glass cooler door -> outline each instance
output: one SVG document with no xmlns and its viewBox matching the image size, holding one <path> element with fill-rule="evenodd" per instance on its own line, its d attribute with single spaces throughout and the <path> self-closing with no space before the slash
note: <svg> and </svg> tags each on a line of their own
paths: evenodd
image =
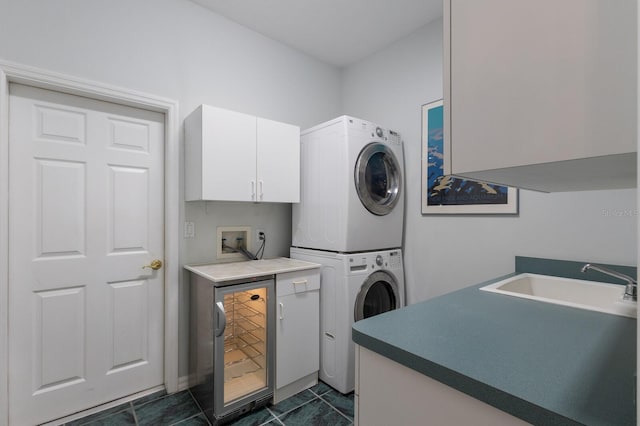
<svg viewBox="0 0 640 426">
<path fill-rule="evenodd" d="M 215 335 L 214 369 L 215 381 L 215 411 L 218 419 L 250 402 L 260 400 L 273 394 L 273 351 L 274 335 L 273 316 L 274 292 L 274 283 L 272 279 L 243 284 L 239 284 L 216 288 L 214 321 Z"/>
</svg>

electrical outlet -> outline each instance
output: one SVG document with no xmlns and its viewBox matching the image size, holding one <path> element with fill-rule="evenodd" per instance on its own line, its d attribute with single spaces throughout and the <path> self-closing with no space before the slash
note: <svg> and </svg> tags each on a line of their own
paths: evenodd
<svg viewBox="0 0 640 426">
<path fill-rule="evenodd" d="M 186 221 L 185 223 L 184 221 L 184 238 L 194 238 L 195 236 L 195 223 L 190 221 Z"/>
<path fill-rule="evenodd" d="M 255 236 L 255 240 L 259 245 L 264 240 L 265 236 L 265 234 L 264 229 L 257 229 L 256 232 Z"/>
</svg>

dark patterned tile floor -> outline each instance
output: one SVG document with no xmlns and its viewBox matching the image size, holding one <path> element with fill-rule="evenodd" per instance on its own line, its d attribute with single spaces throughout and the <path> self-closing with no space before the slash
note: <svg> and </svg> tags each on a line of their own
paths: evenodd
<svg viewBox="0 0 640 426">
<path fill-rule="evenodd" d="M 268 406 L 244 415 L 230 424 L 236 426 L 303 426 L 332 426 L 353 425 L 354 401 L 353 393 L 344 396 L 321 381 L 317 385 L 275 405 Z M 149 425 L 158 426 L 194 426 L 199 425 L 210 426 L 209 422 L 196 403 L 190 392 L 188 390 L 169 395 L 163 391 L 139 399 L 68 423 L 64 426 L 124 426 L 128 425 L 139 426 Z"/>
</svg>

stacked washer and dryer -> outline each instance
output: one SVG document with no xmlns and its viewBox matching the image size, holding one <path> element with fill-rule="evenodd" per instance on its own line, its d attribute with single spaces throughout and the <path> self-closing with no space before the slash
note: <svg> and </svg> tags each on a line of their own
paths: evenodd
<svg viewBox="0 0 640 426">
<path fill-rule="evenodd" d="M 320 325 L 321 329 L 320 356 L 320 379 L 342 393 L 348 393 L 355 388 L 355 362 L 354 345 L 351 339 L 351 329 L 353 322 L 404 306 L 404 278 L 401 247 L 402 243 L 404 208 L 403 173 L 403 145 L 399 134 L 363 120 L 347 116 L 343 116 L 301 132 L 301 202 L 293 205 L 291 258 L 305 260 L 321 264 Z"/>
</svg>

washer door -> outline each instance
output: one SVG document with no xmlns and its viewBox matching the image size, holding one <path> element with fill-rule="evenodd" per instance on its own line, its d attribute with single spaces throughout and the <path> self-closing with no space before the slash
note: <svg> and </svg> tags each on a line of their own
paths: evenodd
<svg viewBox="0 0 640 426">
<path fill-rule="evenodd" d="M 371 274 L 362 285 L 355 301 L 354 314 L 354 321 L 358 321 L 376 315 L 399 308 L 400 300 L 398 285 L 394 277 L 389 272 L 383 271 L 378 271 Z"/>
<path fill-rule="evenodd" d="M 362 203 L 367 210 L 376 215 L 383 216 L 389 214 L 398 202 L 402 184 L 402 180 L 399 163 L 391 150 L 385 144 L 373 142 L 365 146 L 359 154 L 355 167 L 355 184 L 358 195 Z"/>
</svg>

